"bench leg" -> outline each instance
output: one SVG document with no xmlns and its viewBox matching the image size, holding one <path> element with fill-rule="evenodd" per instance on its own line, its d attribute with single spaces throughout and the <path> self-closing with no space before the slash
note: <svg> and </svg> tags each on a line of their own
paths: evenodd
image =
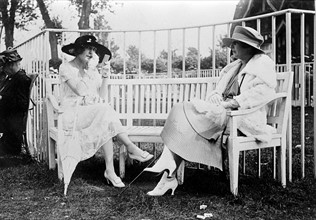
<svg viewBox="0 0 316 220">
<path fill-rule="evenodd" d="M 61 159 L 59 152 L 57 152 L 57 156 L 56 161 L 57 159 L 57 165 L 58 177 L 61 181 L 62 180 L 64 175 L 63 176 L 63 171 Z"/>
<path fill-rule="evenodd" d="M 283 138 L 281 144 L 281 145 L 278 149 L 277 153 L 278 161 L 278 180 L 281 181 L 282 186 L 285 188 L 286 186 L 286 144 Z"/>
<path fill-rule="evenodd" d="M 177 178 L 179 185 L 182 185 L 184 182 L 184 178 L 185 164 L 185 160 L 182 160 L 182 161 L 179 166 L 177 170 Z"/>
<path fill-rule="evenodd" d="M 281 145 L 281 183 L 284 188 L 286 187 L 286 142 L 283 137 Z"/>
<path fill-rule="evenodd" d="M 49 169 L 55 169 L 56 167 L 56 143 L 53 139 L 49 138 L 48 145 L 48 149 Z"/>
<path fill-rule="evenodd" d="M 125 176 L 125 168 L 126 148 L 124 145 L 120 145 L 119 156 L 119 166 L 120 178 L 122 178 L 122 180 Z"/>
<path fill-rule="evenodd" d="M 230 183 L 230 187 L 231 193 L 235 196 L 237 196 L 238 192 L 238 181 L 239 163 L 239 150 L 237 150 L 238 146 L 237 145 L 233 146 L 231 143 L 234 141 L 229 141 L 228 146 L 228 153 L 229 167 Z"/>
</svg>

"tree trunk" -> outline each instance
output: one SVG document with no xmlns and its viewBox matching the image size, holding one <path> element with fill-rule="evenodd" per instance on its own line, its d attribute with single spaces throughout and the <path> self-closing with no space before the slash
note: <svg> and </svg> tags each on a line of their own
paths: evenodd
<svg viewBox="0 0 316 220">
<path fill-rule="evenodd" d="M 13 43 L 14 37 L 13 39 L 14 31 L 14 22 L 8 21 L 9 25 L 4 24 L 5 28 L 5 45 L 8 50 L 9 47 L 13 47 Z"/>
<path fill-rule="evenodd" d="M 83 0 L 83 4 L 82 5 L 80 19 L 78 23 L 79 30 L 80 29 L 88 29 L 90 28 L 89 23 L 89 19 L 91 12 L 91 0 Z"/>
<path fill-rule="evenodd" d="M 13 43 L 14 37 L 13 38 L 14 33 L 15 19 L 15 13 L 17 8 L 18 2 L 18 0 L 11 0 L 11 6 L 8 15 L 7 5 L 8 7 L 8 0 L 1 0 L 0 3 L 0 8 L 2 16 L 2 20 L 5 31 L 5 44 L 6 48 L 13 47 Z"/>
<path fill-rule="evenodd" d="M 56 32 L 49 32 L 49 39 L 51 50 L 51 62 L 53 63 L 57 63 L 57 66 L 59 66 L 58 63 L 60 63 L 58 56 L 57 43 L 58 42 L 57 39 Z M 43 0 L 37 0 L 38 5 L 40 9 L 42 17 L 44 21 L 47 28 L 55 28 L 55 25 L 50 18 L 47 8 Z M 56 68 L 54 64 L 54 68 Z"/>
</svg>

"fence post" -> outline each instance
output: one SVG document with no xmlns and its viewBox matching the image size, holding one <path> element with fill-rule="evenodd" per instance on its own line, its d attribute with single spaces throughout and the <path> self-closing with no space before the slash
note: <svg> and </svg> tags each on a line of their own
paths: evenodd
<svg viewBox="0 0 316 220">
<path fill-rule="evenodd" d="M 291 43 L 291 14 L 292 13 L 288 12 L 286 14 L 286 69 L 287 71 L 291 71 L 291 60 L 292 56 Z M 288 165 L 289 173 L 289 181 L 292 182 L 292 117 L 289 117 L 288 126 L 288 133 L 287 131 L 288 139 L 288 145 L 287 143 L 288 148 L 288 152 L 289 166 Z M 290 109 L 289 112 L 290 116 L 292 116 L 292 109 Z M 292 102 L 291 105 L 289 106 L 292 106 Z"/>
</svg>

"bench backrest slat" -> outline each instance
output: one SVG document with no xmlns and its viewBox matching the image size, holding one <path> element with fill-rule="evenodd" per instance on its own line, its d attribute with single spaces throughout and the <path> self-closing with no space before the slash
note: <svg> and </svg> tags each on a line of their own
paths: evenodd
<svg viewBox="0 0 316 220">
<path fill-rule="evenodd" d="M 109 82 L 108 91 L 108 96 L 105 102 L 108 102 L 117 112 L 127 126 L 133 126 L 133 119 L 166 119 L 170 110 L 174 104 L 179 102 L 188 101 L 196 98 L 204 100 L 209 92 L 215 88 L 218 78 L 188 78 L 180 79 L 174 78 L 170 79 L 141 79 L 119 80 L 113 80 Z M 281 131 L 280 125 L 284 125 L 283 121 L 288 119 L 279 116 L 285 116 L 284 111 L 288 111 L 291 99 L 290 98 L 285 102 L 279 99 L 269 105 L 268 118 L 268 123 L 272 125 Z M 292 78 L 293 73 L 284 72 L 284 73 L 277 73 L 277 92 L 292 94 L 288 91 L 292 89 L 287 85 L 292 85 L 293 77 Z M 59 87 L 60 83 L 58 78 L 53 78 L 51 79 L 46 79 L 47 94 L 54 95 L 59 102 Z"/>
<path fill-rule="evenodd" d="M 282 95 L 286 96 L 284 98 L 280 98 L 275 101 L 269 105 L 267 119 L 267 123 L 271 125 L 277 129 L 278 133 L 285 132 L 286 132 L 285 125 L 286 127 L 287 123 L 283 123 L 288 120 L 289 114 L 289 110 L 291 106 L 291 93 L 293 81 L 293 72 L 283 72 L 281 73 L 277 73 L 277 83 L 276 92 L 280 95 L 284 94 Z"/>
<path fill-rule="evenodd" d="M 175 104 L 179 102 L 188 101 L 194 98 L 204 99 L 209 91 L 215 88 L 217 78 L 207 77 L 209 78 L 189 78 L 179 79 L 175 78 L 163 79 L 141 79 L 119 80 L 113 80 L 109 82 L 108 89 L 108 95 L 105 101 L 109 103 L 117 112 L 120 118 L 126 121 L 126 126 L 133 126 L 133 119 L 166 119 L 170 110 L 173 106 Z M 47 79 L 47 94 L 51 94 L 57 97 L 59 101 L 59 79 L 54 78 L 52 79 Z"/>
</svg>

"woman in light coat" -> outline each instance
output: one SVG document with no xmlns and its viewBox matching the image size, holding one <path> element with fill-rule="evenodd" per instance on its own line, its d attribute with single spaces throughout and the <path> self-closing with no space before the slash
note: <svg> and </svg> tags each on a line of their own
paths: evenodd
<svg viewBox="0 0 316 220">
<path fill-rule="evenodd" d="M 193 162 L 200 163 L 222 169 L 221 136 L 224 130 L 228 131 L 227 124 L 226 109 L 248 109 L 257 106 L 274 97 L 276 84 L 276 79 L 275 66 L 273 62 L 260 48 L 264 38 L 253 28 L 237 26 L 231 38 L 223 38 L 224 45 L 231 48 L 233 55 L 237 60 L 227 65 L 221 72 L 220 77 L 215 90 L 208 94 L 206 101 L 198 100 L 176 104 L 172 109 L 167 119 L 161 135 L 165 145 L 161 156 L 154 166 L 144 170 L 149 172 L 164 173 L 157 186 L 147 194 L 151 196 L 162 196 L 171 188 L 173 194 L 178 185 L 175 175 L 178 167 L 183 159 Z M 267 142 L 271 140 L 273 128 L 267 125 L 266 108 L 264 107 L 247 116 L 239 118 L 238 129 L 246 136 L 253 136 L 259 141 L 263 141 Z"/>
</svg>

